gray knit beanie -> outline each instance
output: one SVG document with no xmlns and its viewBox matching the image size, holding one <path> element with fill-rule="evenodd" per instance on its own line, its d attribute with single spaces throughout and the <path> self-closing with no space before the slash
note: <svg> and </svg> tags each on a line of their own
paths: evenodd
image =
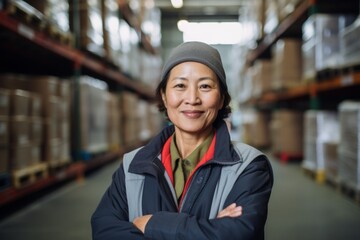
<svg viewBox="0 0 360 240">
<path fill-rule="evenodd" d="M 164 64 L 161 76 L 161 81 L 166 81 L 165 77 L 166 77 L 173 67 L 181 63 L 186 62 L 192 61 L 201 63 L 206 65 L 215 72 L 219 79 L 223 84 L 227 91 L 226 76 L 223 66 L 221 58 L 219 52 L 214 48 L 207 44 L 200 42 L 185 42 L 174 48 L 165 64 Z"/>
</svg>

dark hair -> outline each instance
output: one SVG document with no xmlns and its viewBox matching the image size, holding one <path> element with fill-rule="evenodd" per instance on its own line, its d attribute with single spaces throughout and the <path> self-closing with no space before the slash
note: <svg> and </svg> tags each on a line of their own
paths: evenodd
<svg viewBox="0 0 360 240">
<path fill-rule="evenodd" d="M 220 87 L 220 93 L 224 99 L 224 103 L 222 108 L 219 111 L 216 119 L 215 122 L 218 122 L 228 117 L 229 117 L 230 113 L 231 113 L 231 109 L 230 105 L 231 97 L 226 87 L 223 83 L 223 82 L 219 81 Z M 156 91 L 155 96 L 157 103 L 158 109 L 159 111 L 164 113 L 167 120 L 169 120 L 166 108 L 162 98 L 161 93 L 164 92 L 165 94 L 167 83 L 170 73 L 169 73 L 163 78 L 165 79 L 158 84 Z"/>
</svg>

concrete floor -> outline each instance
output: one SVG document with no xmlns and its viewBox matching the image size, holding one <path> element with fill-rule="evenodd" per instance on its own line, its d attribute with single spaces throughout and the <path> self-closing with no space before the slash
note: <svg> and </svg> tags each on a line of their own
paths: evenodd
<svg viewBox="0 0 360 240">
<path fill-rule="evenodd" d="M 295 240 L 299 239 L 334 240 L 338 239 L 345 240 L 351 240 L 360 239 L 360 206 L 351 199 L 339 193 L 332 186 L 317 184 L 308 176 L 303 173 L 299 164 L 280 164 L 277 160 L 271 159 L 275 175 L 275 183 L 270 203 L 269 215 L 266 227 L 266 240 Z M 98 203 L 104 191 L 110 182 L 112 174 L 118 165 L 118 161 L 101 168 L 86 178 L 85 182 L 81 184 L 72 182 L 38 200 L 27 207 L 0 222 L 0 240 L 17 240 L 21 239 L 36 240 L 50 239 L 55 240 L 91 240 L 90 217 Z"/>
</svg>

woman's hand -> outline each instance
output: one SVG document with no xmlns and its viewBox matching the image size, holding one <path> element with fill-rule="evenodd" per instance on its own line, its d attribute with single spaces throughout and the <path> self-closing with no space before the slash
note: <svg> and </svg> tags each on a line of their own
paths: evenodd
<svg viewBox="0 0 360 240">
<path fill-rule="evenodd" d="M 236 206 L 236 204 L 234 203 L 232 204 L 231 204 L 227 207 L 218 213 L 217 218 L 229 217 L 233 217 L 233 218 L 241 216 L 242 212 L 242 207 L 240 206 Z M 152 215 L 145 215 L 134 219 L 133 223 L 143 234 L 145 231 L 145 229 L 146 225 L 150 219 L 151 219 Z"/>
<path fill-rule="evenodd" d="M 238 217 L 242 215 L 242 207 L 240 206 L 236 206 L 236 205 L 234 202 L 227 207 L 218 213 L 217 218 L 230 217 Z"/>
<path fill-rule="evenodd" d="M 143 215 L 145 216 L 138 217 L 133 220 L 133 224 L 143 233 L 144 233 L 146 225 L 152 216 L 153 215 Z"/>
</svg>

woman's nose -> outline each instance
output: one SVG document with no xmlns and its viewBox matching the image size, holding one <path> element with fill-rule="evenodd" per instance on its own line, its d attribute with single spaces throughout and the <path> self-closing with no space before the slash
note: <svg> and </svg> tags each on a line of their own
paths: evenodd
<svg viewBox="0 0 360 240">
<path fill-rule="evenodd" d="M 201 101 L 199 96 L 199 92 L 197 88 L 195 87 L 189 87 L 186 96 L 186 103 L 191 104 L 199 104 Z"/>
</svg>

